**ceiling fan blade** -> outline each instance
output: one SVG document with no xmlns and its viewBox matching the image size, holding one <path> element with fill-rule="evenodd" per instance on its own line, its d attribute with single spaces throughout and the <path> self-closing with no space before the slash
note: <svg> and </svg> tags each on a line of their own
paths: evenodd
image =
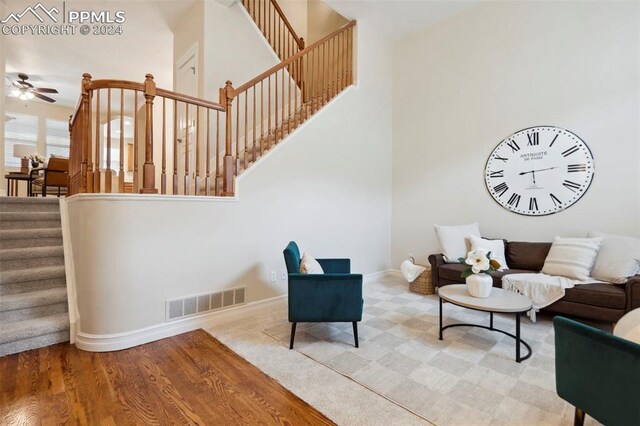
<svg viewBox="0 0 640 426">
<path fill-rule="evenodd" d="M 55 89 L 51 88 L 34 88 L 33 91 L 40 93 L 57 93 L 59 92 Z"/>
<path fill-rule="evenodd" d="M 38 98 L 51 103 L 56 102 L 55 100 L 51 98 L 41 94 L 34 91 L 32 91 L 33 95 Z"/>
<path fill-rule="evenodd" d="M 18 82 L 18 83 L 24 87 L 27 87 L 31 88 L 35 87 L 31 84 L 23 80 Z"/>
</svg>

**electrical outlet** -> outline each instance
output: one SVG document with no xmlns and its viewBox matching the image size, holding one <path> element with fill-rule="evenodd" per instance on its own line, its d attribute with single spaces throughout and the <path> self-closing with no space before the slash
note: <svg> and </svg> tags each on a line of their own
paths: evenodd
<svg viewBox="0 0 640 426">
<path fill-rule="evenodd" d="M 270 280 L 271 282 L 275 282 L 276 280 L 276 271 L 271 271 L 270 276 Z"/>
<path fill-rule="evenodd" d="M 285 270 L 281 270 L 281 280 L 286 280 L 287 278 L 287 271 Z"/>
</svg>

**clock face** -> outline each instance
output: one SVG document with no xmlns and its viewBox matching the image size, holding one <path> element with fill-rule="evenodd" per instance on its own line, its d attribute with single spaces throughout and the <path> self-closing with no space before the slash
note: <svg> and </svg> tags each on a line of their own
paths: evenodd
<svg viewBox="0 0 640 426">
<path fill-rule="evenodd" d="M 487 161 L 485 171 L 485 180 L 488 191 L 499 204 L 510 211 L 524 215 L 539 216 L 552 214 L 565 209 L 579 200 L 589 187 L 594 175 L 594 159 L 588 147 L 576 134 L 564 129 L 550 126 L 540 126 L 521 130 L 506 138 L 493 150 Z"/>
</svg>

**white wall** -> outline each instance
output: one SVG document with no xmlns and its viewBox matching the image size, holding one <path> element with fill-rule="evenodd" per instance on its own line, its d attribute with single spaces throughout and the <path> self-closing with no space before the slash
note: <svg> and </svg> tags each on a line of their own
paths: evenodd
<svg viewBox="0 0 640 426">
<path fill-rule="evenodd" d="M 231 80 L 234 87 L 238 87 L 275 65 L 279 62 L 271 49 L 260 32 L 254 28 L 251 19 L 246 16 L 240 3 L 236 2 L 229 7 L 212 0 L 204 2 L 204 19 L 205 25 L 203 54 L 205 78 L 204 87 L 204 95 L 206 99 L 218 100 L 220 87 L 224 87 L 226 80 Z"/>
<path fill-rule="evenodd" d="M 0 85 L 0 103 L 0 153 L 4 156 L 5 122 L 5 84 Z M 0 75 L 5 82 L 5 71 L 6 67 L 5 54 L 5 43 L 3 39 L 0 43 Z M 4 179 L 5 172 L 4 165 L 4 158 L 0 162 L 0 176 Z M 5 11 L 6 7 L 2 1 L 0 1 L 0 16 L 5 16 Z M 6 195 L 6 185 L 0 185 L 0 196 Z"/>
<path fill-rule="evenodd" d="M 459 224 L 479 221 L 484 236 L 521 240 L 548 241 L 555 235 L 582 236 L 590 229 L 640 236 L 640 182 L 639 81 L 640 77 L 639 2 L 601 2 L 488 2 L 450 18 L 400 43 L 395 50 L 393 85 L 393 186 L 392 265 L 396 267 L 412 251 L 421 262 L 438 248 L 432 224 Z M 527 217 L 510 213 L 494 202 L 485 188 L 483 172 L 487 156 L 501 140 L 515 131 L 535 125 L 553 125 L 566 128 L 581 136 L 594 153 L 596 172 L 591 188 L 577 204 L 560 213 L 544 217 Z"/>
<path fill-rule="evenodd" d="M 351 257 L 354 272 L 369 273 L 389 269 L 391 203 L 391 86 L 379 83 L 391 80 L 391 56 L 389 46 L 376 35 L 376 31 L 363 24 L 357 28 L 359 51 L 359 87 L 350 89 L 325 108 L 237 181 L 238 201 L 214 199 L 172 198 L 129 196 L 117 201 L 106 195 L 78 195 L 68 199 L 80 315 L 80 333 L 111 342 L 137 330 L 163 326 L 167 299 L 244 285 L 248 286 L 247 301 L 251 302 L 286 293 L 286 281 L 279 280 L 280 272 L 285 268 L 282 251 L 289 240 L 296 240 L 302 249 L 317 257 Z M 271 270 L 278 270 L 278 280 L 275 284 L 267 281 Z"/>
</svg>

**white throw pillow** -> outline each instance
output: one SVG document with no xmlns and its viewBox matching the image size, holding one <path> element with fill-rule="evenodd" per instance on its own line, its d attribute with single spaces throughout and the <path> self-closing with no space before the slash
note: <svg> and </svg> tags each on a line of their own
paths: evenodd
<svg viewBox="0 0 640 426">
<path fill-rule="evenodd" d="M 299 272 L 302 274 L 323 274 L 324 272 L 319 262 L 314 258 L 308 254 L 304 253 L 301 260 Z"/>
<path fill-rule="evenodd" d="M 478 237 L 472 235 L 468 237 L 471 244 L 471 250 L 474 251 L 478 249 L 483 249 L 491 253 L 491 257 L 498 261 L 501 265 L 498 270 L 501 271 L 509 268 L 506 261 L 505 252 L 505 247 L 503 239 L 495 240 L 490 240 Z"/>
<path fill-rule="evenodd" d="M 480 237 L 480 231 L 478 222 L 473 224 L 452 226 L 434 225 L 435 230 L 445 262 L 450 263 L 457 263 L 459 257 L 465 257 L 470 249 L 470 245 L 467 239 L 470 235 Z"/>
<path fill-rule="evenodd" d="M 602 238 L 602 242 L 593 266 L 592 276 L 597 279 L 608 282 L 620 284 L 626 282 L 628 278 L 636 274 L 640 269 L 640 239 L 624 236 L 603 233 L 594 231 L 590 231 L 587 237 L 598 237 Z"/>
<path fill-rule="evenodd" d="M 587 280 L 590 276 L 590 272 L 592 267 L 602 240 L 601 238 L 569 238 L 555 237 L 541 272 L 549 275 L 562 276 L 579 280 Z"/>
</svg>

